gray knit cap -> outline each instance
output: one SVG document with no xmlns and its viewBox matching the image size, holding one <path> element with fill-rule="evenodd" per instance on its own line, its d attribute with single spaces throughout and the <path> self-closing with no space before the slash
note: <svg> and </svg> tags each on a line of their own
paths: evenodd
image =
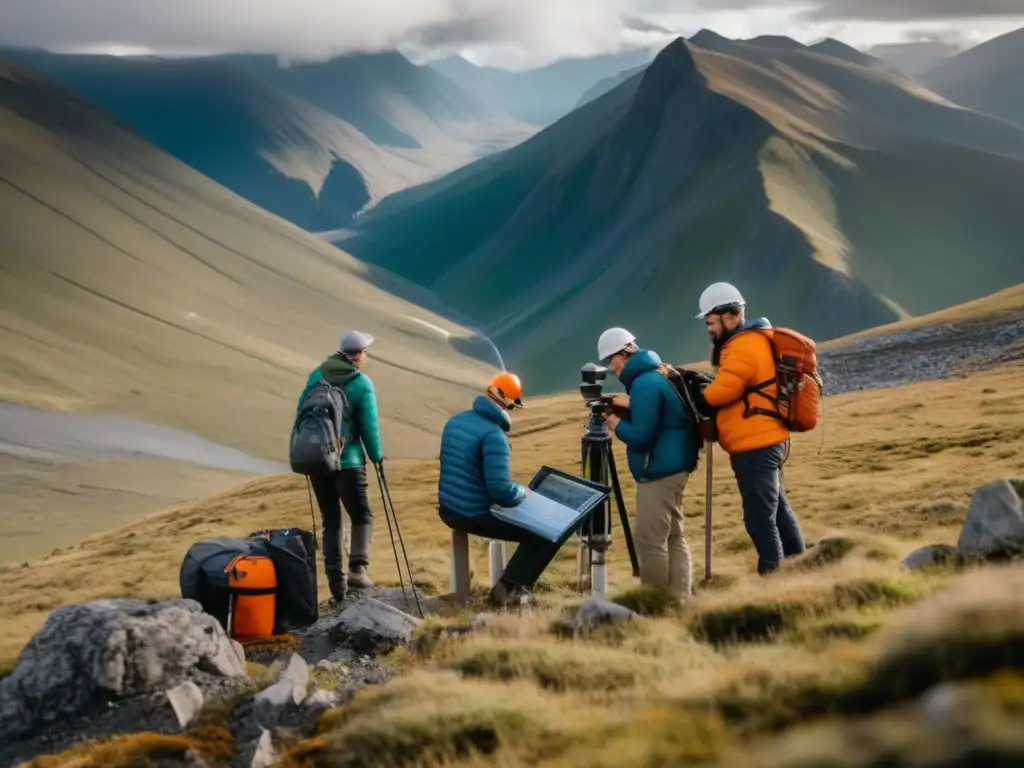
<svg viewBox="0 0 1024 768">
<path fill-rule="evenodd" d="M 373 336 L 368 334 L 353 330 L 346 333 L 341 339 L 339 346 L 339 351 L 348 354 L 352 354 L 360 352 L 370 346 L 373 342 Z"/>
</svg>

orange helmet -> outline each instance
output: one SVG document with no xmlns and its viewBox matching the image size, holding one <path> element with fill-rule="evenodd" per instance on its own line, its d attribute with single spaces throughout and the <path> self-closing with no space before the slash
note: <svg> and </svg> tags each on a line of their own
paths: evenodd
<svg viewBox="0 0 1024 768">
<path fill-rule="evenodd" d="M 506 371 L 502 371 L 494 376 L 489 383 L 488 392 L 503 400 L 507 409 L 522 408 L 522 386 L 520 380 L 516 375 Z"/>
</svg>

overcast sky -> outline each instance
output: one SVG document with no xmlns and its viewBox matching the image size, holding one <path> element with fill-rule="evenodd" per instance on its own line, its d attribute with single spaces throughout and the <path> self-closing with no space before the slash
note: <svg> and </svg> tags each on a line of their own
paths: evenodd
<svg viewBox="0 0 1024 768">
<path fill-rule="evenodd" d="M 560 57 L 593 55 L 633 43 L 663 44 L 678 34 L 689 36 L 704 26 L 731 38 L 781 33 L 809 43 L 830 35 L 858 47 L 909 39 L 950 38 L 973 44 L 1024 25 L 1024 0 L 825 0 L 786 6 L 772 0 L 0 0 L 0 44 L 40 46 L 60 50 L 184 53 L 243 50 L 277 53 L 287 56 L 321 58 L 343 52 L 400 48 L 418 59 L 459 52 L 479 63 L 518 69 L 542 65 Z"/>
</svg>

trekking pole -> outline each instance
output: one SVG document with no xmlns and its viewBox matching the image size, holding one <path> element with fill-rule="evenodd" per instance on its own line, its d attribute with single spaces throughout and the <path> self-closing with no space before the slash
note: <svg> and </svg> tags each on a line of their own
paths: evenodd
<svg viewBox="0 0 1024 768">
<path fill-rule="evenodd" d="M 710 580 L 712 573 L 711 565 L 712 551 L 712 536 L 711 532 L 712 520 L 712 493 L 713 471 L 713 450 L 714 442 L 709 440 L 705 442 L 706 450 L 706 479 L 705 526 L 705 579 Z"/>
<path fill-rule="evenodd" d="M 406 549 L 393 502 L 391 498 L 383 468 L 381 465 L 375 464 L 375 468 L 387 519 L 400 582 L 407 607 L 411 609 L 405 589 L 398 557 L 398 548 L 395 543 L 394 535 L 391 531 L 391 518 L 394 518 L 394 525 L 402 551 L 410 581 L 410 585 L 420 618 L 425 618 L 417 594 Z M 390 519 L 388 516 L 390 508 Z"/>
</svg>

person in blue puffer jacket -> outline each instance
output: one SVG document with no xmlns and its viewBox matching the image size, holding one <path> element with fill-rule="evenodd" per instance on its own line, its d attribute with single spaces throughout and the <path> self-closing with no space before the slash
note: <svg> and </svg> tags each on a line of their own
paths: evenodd
<svg viewBox="0 0 1024 768">
<path fill-rule="evenodd" d="M 497 584 L 491 590 L 491 600 L 500 605 L 507 605 L 531 590 L 535 582 L 571 534 L 571 529 L 561 541 L 551 542 L 499 519 L 490 513 L 490 505 L 514 507 L 520 504 L 531 490 L 511 479 L 511 448 L 506 434 L 511 428 L 510 410 L 522 407 L 522 387 L 518 376 L 503 371 L 492 378 L 485 395 L 477 396 L 471 408 L 450 418 L 442 431 L 438 491 L 438 509 L 441 520 L 451 529 L 488 539 L 515 542 L 519 544 Z"/>
<path fill-rule="evenodd" d="M 627 447 L 628 467 L 636 483 L 636 546 L 642 583 L 667 587 L 678 600 L 686 600 L 692 592 L 692 561 L 683 529 L 682 498 L 687 479 L 696 466 L 701 438 L 697 424 L 689 415 L 680 396 L 665 374 L 661 359 L 654 351 L 639 349 L 633 335 L 621 327 L 604 331 L 598 342 L 598 358 L 615 373 L 627 391 L 628 415 L 621 418 L 612 411 L 604 416 L 607 424 Z"/>
</svg>

